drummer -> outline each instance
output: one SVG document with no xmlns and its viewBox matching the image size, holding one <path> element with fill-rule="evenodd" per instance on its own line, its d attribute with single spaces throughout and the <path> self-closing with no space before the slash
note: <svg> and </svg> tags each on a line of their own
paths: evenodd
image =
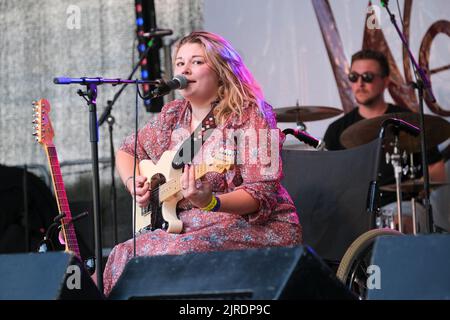
<svg viewBox="0 0 450 320">
<path fill-rule="evenodd" d="M 381 52 L 370 50 L 363 50 L 356 53 L 352 56 L 350 71 L 348 78 L 351 83 L 351 88 L 358 106 L 342 117 L 330 124 L 325 134 L 324 139 L 327 150 L 337 150 L 346 149 L 340 142 L 340 136 L 346 128 L 359 121 L 365 119 L 369 119 L 381 116 L 388 113 L 411 112 L 409 109 L 384 102 L 384 91 L 388 88 L 390 71 L 388 62 L 386 58 Z M 446 178 L 444 162 L 440 153 L 435 145 L 428 154 L 429 170 L 430 181 L 443 181 L 447 180 Z M 395 182 L 392 166 L 383 165 L 383 162 L 380 167 L 381 174 L 380 185 L 390 184 Z M 380 205 L 384 205 L 391 202 L 395 201 L 395 194 L 384 194 L 380 201 Z M 420 157 L 417 157 L 416 165 L 420 163 Z"/>
</svg>

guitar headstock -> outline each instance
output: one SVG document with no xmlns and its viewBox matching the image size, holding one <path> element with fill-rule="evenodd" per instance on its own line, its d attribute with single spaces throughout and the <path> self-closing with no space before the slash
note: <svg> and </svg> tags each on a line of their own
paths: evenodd
<svg viewBox="0 0 450 320">
<path fill-rule="evenodd" d="M 51 107 L 49 102 L 45 99 L 41 99 L 37 102 L 33 101 L 33 127 L 35 130 L 33 134 L 36 136 L 36 141 L 47 146 L 53 146 L 53 141 L 54 133 L 50 119 L 49 115 Z"/>
</svg>

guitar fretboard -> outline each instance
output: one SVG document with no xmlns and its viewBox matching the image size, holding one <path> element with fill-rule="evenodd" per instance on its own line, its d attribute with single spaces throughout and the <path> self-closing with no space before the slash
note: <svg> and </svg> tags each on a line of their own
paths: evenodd
<svg viewBox="0 0 450 320">
<path fill-rule="evenodd" d="M 57 198 L 57 202 L 60 213 L 66 215 L 62 220 L 62 228 L 65 240 L 66 246 L 66 250 L 73 252 L 76 256 L 80 258 L 80 254 L 78 244 L 74 227 L 72 222 L 72 218 L 66 194 L 56 150 L 55 146 L 46 146 L 45 150 L 47 154 L 54 188 Z"/>
</svg>

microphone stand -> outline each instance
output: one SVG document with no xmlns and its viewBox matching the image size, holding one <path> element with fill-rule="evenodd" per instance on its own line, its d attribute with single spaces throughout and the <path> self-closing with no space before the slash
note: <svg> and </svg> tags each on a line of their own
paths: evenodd
<svg viewBox="0 0 450 320">
<path fill-rule="evenodd" d="M 100 292 L 103 292 L 103 279 L 102 256 L 101 220 L 100 212 L 99 171 L 98 148 L 98 128 L 96 108 L 97 90 L 97 86 L 101 84 L 112 84 L 114 85 L 126 83 L 135 83 L 140 84 L 147 83 L 157 85 L 158 81 L 136 80 L 106 79 L 98 77 L 96 78 L 54 78 L 54 84 L 77 84 L 86 85 L 87 89 L 85 93 L 80 89 L 76 92 L 87 101 L 89 109 L 89 124 L 91 148 L 92 160 L 93 182 L 94 225 L 95 253 L 97 268 L 97 286 Z"/>
<path fill-rule="evenodd" d="M 118 92 L 114 94 L 113 100 L 108 100 L 107 105 L 101 116 L 100 115 L 98 126 L 100 127 L 105 121 L 108 123 L 110 147 L 111 171 L 111 179 L 112 201 L 111 205 L 112 209 L 113 239 L 114 246 L 118 243 L 117 241 L 118 237 L 117 216 L 117 195 L 115 181 L 115 154 L 113 142 L 113 126 L 115 122 L 115 118 L 111 114 L 112 108 L 115 103 L 118 99 L 121 94 L 128 84 L 129 83 L 124 83 Z M 140 59 L 134 67 L 127 79 L 131 80 L 133 76 L 138 69 L 142 62 L 147 56 L 150 50 L 153 46 L 153 40 L 150 40 L 147 45 L 146 49 L 143 53 Z"/>
<path fill-rule="evenodd" d="M 421 131 L 420 134 L 422 157 L 421 156 L 424 181 L 424 190 L 425 194 L 423 200 L 426 211 L 428 232 L 435 232 L 435 228 L 433 220 L 432 209 L 430 203 L 430 187 L 429 182 L 428 159 L 426 152 L 427 150 L 425 138 L 424 112 L 423 108 L 424 92 L 426 90 L 430 99 L 434 102 L 436 101 L 431 88 L 431 84 L 424 70 L 419 66 L 410 49 L 407 40 L 403 33 L 399 28 L 396 21 L 395 16 L 389 9 L 388 5 L 388 1 L 382 1 L 382 5 L 386 8 L 391 21 L 395 28 L 404 46 L 407 50 L 413 67 L 416 78 L 416 83 L 414 83 L 414 88 L 418 90 L 419 104 L 419 123 Z"/>
</svg>

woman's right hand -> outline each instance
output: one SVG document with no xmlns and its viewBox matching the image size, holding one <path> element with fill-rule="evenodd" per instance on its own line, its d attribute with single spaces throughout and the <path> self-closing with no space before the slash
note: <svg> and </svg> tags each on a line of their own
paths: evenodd
<svg viewBox="0 0 450 320">
<path fill-rule="evenodd" d="M 150 200 L 150 189 L 148 181 L 147 183 L 147 178 L 144 176 L 136 176 L 136 203 L 142 208 L 148 207 Z M 131 195 L 134 195 L 133 179 L 131 178 L 126 181 L 126 187 L 128 191 L 129 191 Z"/>
</svg>

